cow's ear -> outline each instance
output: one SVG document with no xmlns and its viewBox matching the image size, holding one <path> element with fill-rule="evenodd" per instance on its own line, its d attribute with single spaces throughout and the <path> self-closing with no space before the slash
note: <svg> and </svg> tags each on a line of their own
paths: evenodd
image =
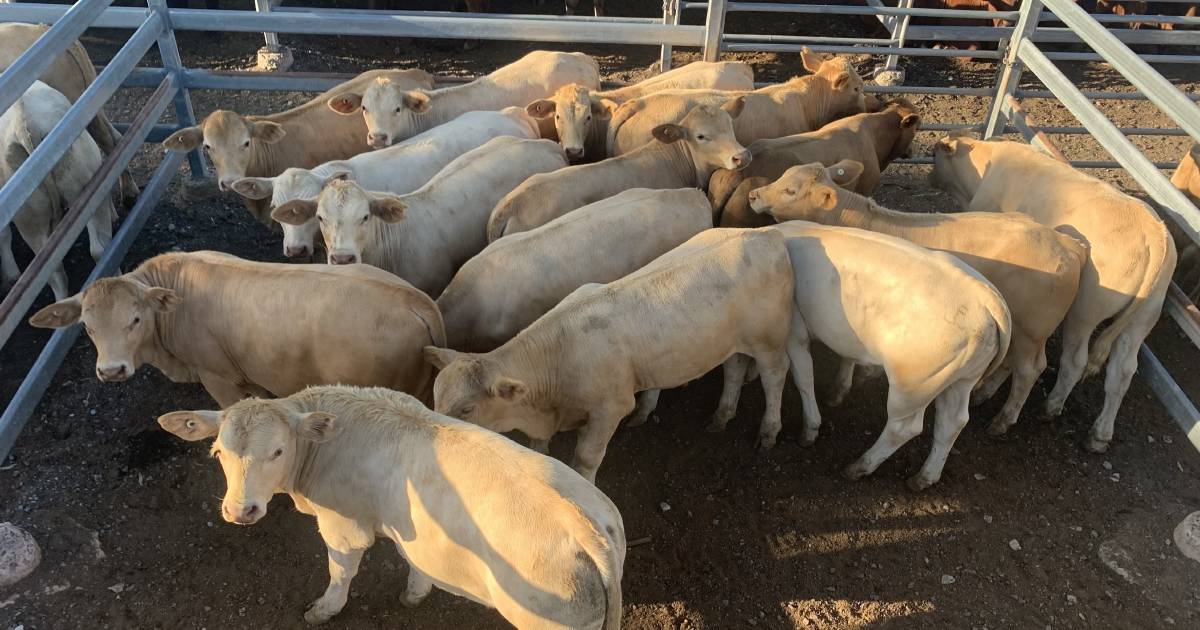
<svg viewBox="0 0 1200 630">
<path fill-rule="evenodd" d="M 348 115 L 356 113 L 361 108 L 362 94 L 350 93 L 348 92 L 335 95 L 327 101 L 327 106 L 332 110 L 343 115 Z"/>
<path fill-rule="evenodd" d="M 815 202 L 816 206 L 825 211 L 832 211 L 837 207 L 838 193 L 835 187 L 820 183 L 813 185 L 810 193 L 811 197 Z"/>
<path fill-rule="evenodd" d="M 431 99 L 429 95 L 420 91 L 415 90 L 404 93 L 402 100 L 403 106 L 419 114 L 428 112 L 431 108 Z"/>
<path fill-rule="evenodd" d="M 189 441 L 196 441 L 217 435 L 220 427 L 220 411 L 176 411 L 160 416 L 158 422 L 162 428 L 182 439 Z"/>
<path fill-rule="evenodd" d="M 653 137 L 659 141 L 668 144 L 675 142 L 685 137 L 687 133 L 686 129 L 680 125 L 669 123 L 657 126 L 651 132 Z"/>
<path fill-rule="evenodd" d="M 594 99 L 590 101 L 590 106 L 592 114 L 595 118 L 603 120 L 610 118 L 612 113 L 620 104 L 604 97 L 600 99 Z"/>
<path fill-rule="evenodd" d="M 386 194 L 377 194 L 372 196 L 369 202 L 369 213 L 377 217 L 387 223 L 397 223 L 403 219 L 407 207 L 402 199 L 394 195 Z"/>
<path fill-rule="evenodd" d="M 1192 159 L 1198 163 L 1200 163 L 1200 143 L 1193 143 L 1189 150 L 1189 154 L 1192 158 Z"/>
<path fill-rule="evenodd" d="M 191 151 L 199 147 L 203 141 L 203 133 L 199 125 L 178 130 L 163 141 L 163 146 L 169 150 L 178 151 Z"/>
<path fill-rule="evenodd" d="M 900 124 L 902 128 L 914 128 L 918 126 L 920 122 L 920 116 L 917 114 L 907 114 L 901 119 Z"/>
<path fill-rule="evenodd" d="M 297 420 L 297 432 L 303 438 L 315 443 L 327 442 L 337 435 L 341 425 L 336 420 L 336 416 L 323 412 L 311 412 L 300 415 Z"/>
<path fill-rule="evenodd" d="M 442 348 L 434 346 L 426 346 L 423 350 L 424 359 L 438 370 L 443 370 L 452 362 L 465 355 L 452 349 Z"/>
<path fill-rule="evenodd" d="M 277 123 L 268 121 L 260 121 L 253 123 L 251 130 L 251 135 L 255 138 L 265 143 L 272 144 L 281 140 L 287 134 L 282 126 Z"/>
<path fill-rule="evenodd" d="M 526 384 L 519 380 L 502 376 L 496 378 L 489 388 L 489 394 L 494 397 L 498 397 L 510 402 L 516 402 L 525 396 L 528 390 Z"/>
<path fill-rule="evenodd" d="M 800 52 L 801 61 L 805 69 L 814 74 L 818 72 L 824 60 L 823 56 L 813 52 L 807 47 L 803 47 Z"/>
<path fill-rule="evenodd" d="M 33 315 L 29 321 L 30 325 L 41 328 L 63 328 L 77 323 L 81 317 L 82 307 L 82 293 L 70 297 L 46 306 Z"/>
<path fill-rule="evenodd" d="M 183 299 L 176 294 L 173 290 L 161 287 L 152 287 L 146 290 L 145 297 L 147 301 L 156 311 L 163 312 L 170 312 L 174 310 L 182 303 Z"/>
<path fill-rule="evenodd" d="M 958 153 L 960 146 L 960 142 L 956 136 L 948 136 L 938 140 L 935 146 L 935 150 L 943 151 L 952 156 Z"/>
<path fill-rule="evenodd" d="M 245 177 L 234 182 L 232 186 L 233 190 L 245 198 L 259 200 L 268 198 L 272 195 L 273 189 L 273 178 Z"/>
<path fill-rule="evenodd" d="M 850 82 L 850 73 L 846 71 L 841 71 L 834 79 L 832 84 L 834 89 L 838 91 L 846 90 Z"/>
<path fill-rule="evenodd" d="M 721 107 L 730 117 L 736 119 L 742 112 L 745 105 L 745 101 L 744 97 L 740 96 L 724 103 Z"/>
<path fill-rule="evenodd" d="M 544 119 L 552 115 L 556 110 L 556 103 L 548 99 L 540 99 L 527 105 L 526 109 L 526 113 L 533 118 L 538 119 Z"/>
<path fill-rule="evenodd" d="M 295 226 L 303 225 L 315 217 L 317 210 L 317 202 L 314 200 L 308 200 L 298 199 L 281 204 L 271 212 L 271 218 L 282 224 L 297 225 Z"/>
<path fill-rule="evenodd" d="M 353 181 L 353 174 L 350 170 L 344 169 L 339 169 L 330 173 L 325 179 L 322 184 L 322 187 L 327 186 L 333 182 L 338 181 Z"/>
<path fill-rule="evenodd" d="M 845 187 L 859 177 L 864 172 L 864 165 L 860 162 L 849 159 L 844 159 L 825 169 L 826 174 L 829 176 L 831 180 L 839 186 Z"/>
</svg>

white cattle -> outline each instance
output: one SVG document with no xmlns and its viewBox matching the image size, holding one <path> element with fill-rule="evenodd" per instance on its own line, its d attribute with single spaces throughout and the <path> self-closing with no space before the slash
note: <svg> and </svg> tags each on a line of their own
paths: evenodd
<svg viewBox="0 0 1200 630">
<path fill-rule="evenodd" d="M 792 271 L 782 236 L 767 230 L 708 229 L 632 274 L 606 285 L 590 284 L 581 287 L 503 346 L 487 354 L 468 354 L 430 346 L 425 357 L 441 371 L 435 382 L 435 405 L 439 411 L 500 432 L 518 429 L 535 441 L 548 441 L 556 432 L 579 429 L 573 467 L 593 483 L 609 441 L 622 419 L 635 409 L 635 392 L 681 386 L 719 365 L 725 365 L 725 387 L 709 430 L 722 430 L 735 413 L 750 358 L 757 362 L 766 400 L 758 441 L 761 448 L 773 447 L 780 428 L 780 405 L 789 362 L 785 350 L 792 307 Z"/>
<path fill-rule="evenodd" d="M 328 162 L 313 169 L 289 168 L 277 177 L 263 178 L 244 178 L 233 183 L 233 189 L 248 199 L 270 199 L 271 211 L 295 199 L 314 198 L 319 194 L 326 180 L 335 173 L 346 173 L 367 190 L 397 194 L 409 193 L 421 187 L 453 160 L 497 137 L 538 138 L 537 127 L 519 108 L 511 107 L 500 111 L 471 112 L 386 149 L 360 154 L 350 159 Z M 314 239 L 319 229 L 316 220 L 297 224 L 282 222 L 284 237 L 284 254 L 289 257 L 307 257 L 313 254 Z"/>
<path fill-rule="evenodd" d="M 463 265 L 437 301 L 447 327 L 448 346 L 459 350 L 482 352 L 497 348 L 563 300 L 568 294 L 584 284 L 612 282 L 638 269 L 702 231 L 712 227 L 711 208 L 704 193 L 695 188 L 662 190 L 632 189 L 576 210 L 535 229 L 497 240 Z"/>
<path fill-rule="evenodd" d="M 317 198 L 296 200 L 278 207 L 273 216 L 279 221 L 303 224 L 317 217 L 331 264 L 352 264 L 360 261 L 394 273 L 433 297 L 441 293 L 461 265 L 487 246 L 486 229 L 493 205 L 504 195 L 534 174 L 549 172 L 567 166 L 561 147 L 552 141 L 500 137 L 453 160 L 422 188 L 402 196 L 370 192 L 352 180 L 332 179 Z"/>
<path fill-rule="evenodd" d="M 360 108 L 368 130 L 367 143 L 376 148 L 385 147 L 451 120 L 467 112 L 481 110 L 496 110 L 511 106 L 523 107 L 533 101 L 552 94 L 561 86 L 576 83 L 592 89 L 599 88 L 599 70 L 596 61 L 585 54 L 544 51 L 534 51 L 516 61 L 470 83 L 434 90 L 414 89 L 382 79 L 372 82 L 361 92 L 344 92 L 329 99 L 329 107 L 344 115 L 358 115 Z"/>
<path fill-rule="evenodd" d="M 526 109 L 530 115 L 541 120 L 552 120 L 556 138 L 564 148 L 569 159 L 596 161 L 608 156 L 607 144 L 608 122 L 612 111 L 626 101 L 664 90 L 697 89 L 750 91 L 754 89 L 753 69 L 747 64 L 733 61 L 713 62 L 696 61 L 648 78 L 635 84 L 612 90 L 598 91 L 576 84 L 561 87 L 552 95 L 529 104 Z"/>
<path fill-rule="evenodd" d="M 34 252 L 40 252 L 63 215 L 64 208 L 78 200 L 85 186 L 99 168 L 103 160 L 100 149 L 90 135 L 83 133 L 77 137 L 59 161 L 18 211 L 13 221 L 22 237 Z M 0 116 L 0 186 L 7 182 L 71 108 L 71 103 L 62 93 L 40 81 L 35 81 L 17 101 Z M 87 225 L 90 255 L 97 261 L 111 239 L 112 227 L 116 214 L 110 195 L 104 194 Z M 11 285 L 22 274 L 12 254 L 10 229 L 6 226 L 0 232 L 0 274 L 6 285 Z M 60 262 L 50 276 L 49 283 L 56 299 L 61 300 L 69 294 L 66 274 Z"/>
<path fill-rule="evenodd" d="M 211 449 L 223 469 L 227 485 L 220 512 L 227 522 L 250 525 L 264 517 L 273 494 L 287 493 L 299 511 L 314 516 L 328 552 L 329 584 L 324 594 L 310 605 L 303 616 L 310 624 L 322 623 L 343 610 L 362 557 L 380 534 L 391 540 L 410 567 L 402 604 L 415 607 L 435 587 L 493 608 L 517 628 L 620 630 L 622 606 L 621 580 L 626 547 L 622 518 L 611 500 L 560 462 L 522 448 L 502 436 L 433 412 L 408 395 L 380 388 L 314 387 L 280 400 L 244 400 L 223 411 L 179 411 L 159 417 L 160 426 L 188 442 L 216 436 Z"/>
<path fill-rule="evenodd" d="M 912 490 L 922 490 L 937 482 L 954 441 L 967 422 L 970 393 L 981 378 L 998 368 L 1009 347 L 1011 326 L 1010 312 L 996 289 L 968 265 L 945 253 L 932 252 L 902 239 L 851 228 L 828 227 L 796 220 L 765 228 L 784 234 L 795 276 L 795 304 L 787 347 L 794 381 L 801 395 L 804 417 L 804 443 L 815 441 L 821 423 L 814 390 L 810 342 L 817 339 L 843 358 L 862 364 L 882 366 L 888 377 L 887 424 L 875 444 L 844 472 L 852 480 L 870 474 L 901 446 L 921 432 L 926 407 L 936 401 L 933 447 L 921 470 L 907 481 Z M 761 197 L 751 202 L 758 211 L 767 211 Z M 435 380 L 435 402 L 440 380 Z"/>
<path fill-rule="evenodd" d="M 935 167 L 931 177 L 934 184 L 951 192 L 964 209 L 979 211 L 1021 212 L 1042 223 L 1077 237 L 1088 245 L 1090 253 L 1082 272 L 1078 294 L 1064 321 L 1063 350 L 1057 380 L 1045 403 L 1048 415 L 1060 415 L 1067 396 L 1085 373 L 1096 373 L 1107 363 L 1104 403 L 1084 446 L 1094 452 L 1104 452 L 1111 441 L 1116 415 L 1137 366 L 1138 350 L 1159 317 L 1177 260 L 1177 251 L 1168 230 L 1151 207 L 1096 178 L 1083 173 L 1026 144 L 1001 141 L 978 141 L 964 137 L 943 138 L 934 147 Z M 1089 342 L 1095 330 L 1110 317 L 1113 321 L 1098 335 L 1089 352 Z"/>
</svg>

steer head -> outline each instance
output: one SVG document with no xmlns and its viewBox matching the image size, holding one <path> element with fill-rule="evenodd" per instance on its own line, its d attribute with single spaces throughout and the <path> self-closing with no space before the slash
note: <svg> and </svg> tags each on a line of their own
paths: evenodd
<svg viewBox="0 0 1200 630">
<path fill-rule="evenodd" d="M 366 143 L 374 149 L 386 147 L 412 136 L 415 132 L 415 117 L 428 112 L 433 104 L 429 90 L 411 88 L 406 83 L 386 77 L 381 77 L 370 82 L 362 93 L 344 92 L 330 98 L 327 105 L 339 114 L 356 115 L 361 109 L 367 129 Z"/>
<path fill-rule="evenodd" d="M 806 47 L 801 50 L 801 62 L 809 72 L 823 80 L 828 87 L 829 93 L 826 104 L 825 120 L 831 121 L 847 116 L 868 111 L 868 101 L 864 88 L 864 82 L 848 58 L 814 53 Z"/>
<path fill-rule="evenodd" d="M 592 131 L 594 120 L 603 120 L 609 118 L 617 103 L 607 99 L 594 98 L 588 89 L 578 84 L 570 84 L 560 88 L 549 98 L 535 101 L 526 107 L 526 113 L 536 119 L 545 119 L 553 116 L 555 127 L 560 143 L 570 161 L 578 161 L 584 157 L 586 141 Z"/>
<path fill-rule="evenodd" d="M 469 422 L 497 432 L 505 432 L 518 429 L 534 439 L 549 439 L 554 433 L 555 420 L 550 414 L 532 405 L 529 387 L 524 381 L 507 374 L 505 369 L 488 354 L 469 354 L 427 345 L 424 350 L 425 360 L 440 371 L 434 382 L 435 411 Z"/>
<path fill-rule="evenodd" d="M 299 226 L 315 220 L 325 240 L 329 264 L 350 264 L 361 262 L 364 252 L 378 227 L 372 224 L 373 218 L 392 224 L 403 218 L 407 206 L 400 198 L 390 194 L 369 192 L 350 179 L 348 172 L 336 172 L 327 179 L 318 198 L 296 199 L 280 205 L 272 213 L 272 218 L 281 223 Z"/>
<path fill-rule="evenodd" d="M 311 444 L 325 442 L 337 436 L 339 425 L 335 416 L 324 412 L 299 412 L 286 401 L 245 399 L 221 411 L 176 411 L 159 417 L 158 422 L 166 430 L 186 441 L 196 441 L 216 436 L 211 448 L 211 455 L 219 461 L 226 479 L 227 489 L 222 501 L 221 512 L 224 520 L 231 523 L 248 525 L 256 523 L 266 514 L 269 501 L 275 493 L 291 490 L 298 452 L 307 451 Z"/>
<path fill-rule="evenodd" d="M 286 134 L 284 128 L 275 122 L 254 120 L 226 110 L 217 110 L 208 115 L 201 124 L 176 131 L 162 143 L 165 148 L 176 151 L 190 151 L 202 146 L 211 160 L 216 170 L 219 190 L 230 190 L 234 182 L 245 177 L 259 144 L 272 144 L 281 140 Z"/>
<path fill-rule="evenodd" d="M 751 153 L 736 140 L 732 121 L 742 113 L 745 102 L 743 97 L 736 97 L 718 108 L 710 105 L 699 105 L 690 110 L 678 124 L 663 124 L 654 128 L 651 133 L 657 141 L 667 144 L 682 142 L 693 161 L 698 182 L 707 183 L 713 171 L 718 169 L 741 170 L 751 162 Z"/>
<path fill-rule="evenodd" d="M 966 130 L 952 133 L 938 140 L 933 147 L 934 166 L 929 176 L 929 181 L 932 186 L 950 193 L 955 199 L 960 207 L 968 208 L 980 184 L 988 161 L 979 150 L 988 143 L 971 138 Z"/>
<path fill-rule="evenodd" d="M 318 175 L 311 170 L 299 168 L 289 168 L 277 176 L 268 178 L 250 177 L 240 179 L 233 183 L 232 187 L 235 192 L 249 199 L 271 199 L 272 218 L 275 210 L 293 200 L 314 198 L 319 195 L 327 179 Z M 284 253 L 287 258 L 308 258 L 313 254 L 315 237 L 318 231 L 317 221 L 313 219 L 299 223 L 290 223 L 274 219 L 282 225 Z M 344 170 L 337 169 L 334 175 L 340 175 Z"/>
<path fill-rule="evenodd" d="M 134 374 L 146 356 L 151 356 L 156 344 L 157 316 L 174 311 L 183 300 L 171 290 L 160 287 L 152 287 L 126 276 L 112 278 L 102 278 L 80 293 L 45 307 L 32 316 L 28 323 L 38 328 L 63 328 L 81 321 L 97 350 L 96 373 L 100 381 L 113 382 L 126 380 Z"/>
<path fill-rule="evenodd" d="M 897 98 L 886 103 L 884 111 L 888 113 L 894 113 L 898 120 L 899 131 L 887 156 L 880 164 L 880 171 L 892 161 L 896 159 L 909 157 L 909 150 L 917 132 L 921 122 L 920 114 L 911 102 L 903 98 Z"/>
<path fill-rule="evenodd" d="M 751 209 L 757 214 L 770 213 L 777 221 L 804 220 L 830 224 L 837 212 L 840 188 L 849 188 L 863 171 L 863 164 L 853 160 L 843 160 L 829 167 L 816 163 L 791 167 L 776 181 L 766 186 L 750 191 L 748 197 Z"/>
</svg>

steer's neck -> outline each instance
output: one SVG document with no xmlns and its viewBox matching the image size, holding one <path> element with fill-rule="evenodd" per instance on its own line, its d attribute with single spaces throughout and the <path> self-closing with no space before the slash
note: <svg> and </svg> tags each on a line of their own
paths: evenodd
<svg viewBox="0 0 1200 630">
<path fill-rule="evenodd" d="M 917 230 L 929 223 L 929 219 L 941 216 L 924 213 L 908 213 L 892 210 L 877 204 L 871 199 L 843 189 L 838 189 L 838 209 L 835 217 L 831 224 L 851 227 L 907 239 Z"/>
<path fill-rule="evenodd" d="M 494 351 L 497 359 L 505 368 L 505 376 L 521 380 L 528 387 L 527 398 L 528 404 L 538 410 L 553 414 L 557 414 L 560 397 L 559 368 L 561 360 L 569 356 L 563 347 L 559 322 L 548 320 L 540 326 L 525 329 L 515 338 Z"/>
<path fill-rule="evenodd" d="M 896 153 L 896 144 L 900 136 L 899 114 L 894 111 L 888 111 L 866 116 L 860 133 L 865 133 L 873 142 L 879 167 L 881 171 L 889 164 L 892 159 L 899 157 Z"/>
<path fill-rule="evenodd" d="M 702 187 L 707 183 L 683 140 L 667 144 L 654 139 L 640 149 L 630 154 L 637 161 L 639 168 L 657 168 L 663 171 L 662 175 L 673 179 L 677 186 L 662 186 L 663 188 L 674 187 Z"/>
<path fill-rule="evenodd" d="M 146 346 L 138 349 L 142 361 L 153 365 L 175 382 L 195 382 L 198 378 L 186 362 L 180 359 L 174 350 L 178 345 L 175 338 L 180 334 L 195 334 L 183 321 L 188 305 L 186 297 L 188 292 L 183 285 L 182 271 L 183 261 L 177 256 L 168 255 L 158 257 L 141 265 L 126 276 L 149 287 L 169 288 L 185 300 L 181 305 L 171 312 L 159 312 L 155 314 L 155 334 Z"/>
</svg>

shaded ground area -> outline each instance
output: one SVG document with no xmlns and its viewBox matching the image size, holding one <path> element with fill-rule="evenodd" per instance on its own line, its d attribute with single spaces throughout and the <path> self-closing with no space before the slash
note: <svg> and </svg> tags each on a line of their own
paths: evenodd
<svg viewBox="0 0 1200 630">
<path fill-rule="evenodd" d="M 864 379 L 844 408 L 826 410 L 822 437 L 813 448 L 799 447 L 800 409 L 794 390 L 786 393 L 781 444 L 763 456 L 752 449 L 763 398 L 756 384 L 748 386 L 741 411 L 724 435 L 701 432 L 720 394 L 717 374 L 665 394 L 651 424 L 617 433 L 598 481 L 623 513 L 629 540 L 649 539 L 629 550 L 625 574 L 626 628 L 975 628 L 1200 627 L 1200 565 L 1183 558 L 1169 541 L 1175 524 L 1200 506 L 1200 459 L 1140 379 L 1133 381 L 1109 455 L 1091 456 L 1079 447 L 1102 401 L 1101 379 L 1084 381 L 1058 421 L 1038 419 L 1036 411 L 1055 376 L 1056 347 L 1019 425 L 1003 440 L 989 439 L 982 428 L 1002 398 L 975 411 L 938 486 L 919 496 L 906 490 L 902 480 L 918 468 L 930 444 L 923 436 L 904 448 L 870 479 L 850 484 L 839 472 L 869 446 L 883 423 L 885 387 L 881 379 Z M 150 367 L 125 384 L 101 385 L 93 376 L 94 351 L 85 341 L 77 344 L 0 472 L 0 516 L 30 530 L 43 545 L 45 560 L 34 576 L 0 593 L 0 628 L 301 628 L 303 607 L 321 594 L 327 579 L 324 549 L 312 519 L 294 512 L 287 498 L 277 498 L 266 521 L 250 529 L 226 525 L 218 514 L 224 479 L 202 446 L 181 443 L 157 428 L 154 417 L 167 411 L 213 405 L 198 386 L 172 384 Z M 419 66 L 441 74 L 482 74 L 540 45 L 486 42 L 467 52 L 459 44 L 377 39 L 284 37 L 297 53 L 297 70 L 354 72 L 368 67 Z M 232 196 L 187 202 L 178 195 L 178 178 L 123 267 L 164 251 L 212 248 L 259 260 L 281 260 L 279 238 L 256 224 Z M 506 628 L 497 614 L 439 591 L 414 611 L 398 604 L 406 569 L 389 544 L 370 551 L 346 609 L 330 628 Z M 246 68 L 260 42 L 256 35 L 182 34 L 187 64 L 212 68 Z M 948 199 L 925 185 L 925 166 L 891 168 L 877 197 L 885 204 L 908 210 L 951 210 Z M 987 86 L 993 64 L 925 60 L 910 63 L 910 84 Z M 249 113 L 269 112 L 304 101 L 304 93 L 195 93 L 198 113 L 222 107 Z M 1200 392 L 1187 339 L 1165 320 L 1151 344 L 1194 398 Z M 609 79 L 635 80 L 657 56 L 656 49 L 577 47 L 597 55 Z M 10 396 L 47 335 L 23 329 L 5 351 L 0 386 Z M 981 99 L 922 96 L 913 98 L 932 122 L 978 122 L 987 104 Z M 866 34 L 858 19 L 810 16 L 774 19 L 770 33 Z M 1125 126 L 1166 126 L 1166 120 L 1145 103 L 1106 104 L 1112 118 Z M 747 54 L 762 80 L 784 79 L 800 71 L 795 55 Z M 1084 86 L 1120 89 L 1110 73 L 1088 65 L 1068 68 Z M 99 31 L 84 39 L 99 63 L 113 53 L 122 33 Z M 1041 124 L 1076 125 L 1060 105 L 1030 103 L 1031 115 Z M 1177 138 L 1140 140 L 1156 160 L 1174 160 L 1185 144 Z M 1102 159 L 1091 138 L 1073 136 L 1059 142 L 1070 157 Z M 111 108 L 115 120 L 129 120 L 144 93 L 128 89 Z M 147 147 L 134 165 L 144 179 L 162 156 L 158 147 Z M 68 262 L 76 285 L 88 268 L 86 251 L 79 247 Z M 818 356 L 819 387 L 832 375 L 830 356 Z M 556 439 L 553 454 L 568 460 L 573 437 Z M 935 134 L 921 134 L 913 154 L 926 154 Z M 1172 77 L 1188 90 L 1195 87 L 1187 73 Z M 612 14 L 631 14 L 610 1 Z M 1128 186 L 1122 175 L 1104 175 Z"/>
</svg>

